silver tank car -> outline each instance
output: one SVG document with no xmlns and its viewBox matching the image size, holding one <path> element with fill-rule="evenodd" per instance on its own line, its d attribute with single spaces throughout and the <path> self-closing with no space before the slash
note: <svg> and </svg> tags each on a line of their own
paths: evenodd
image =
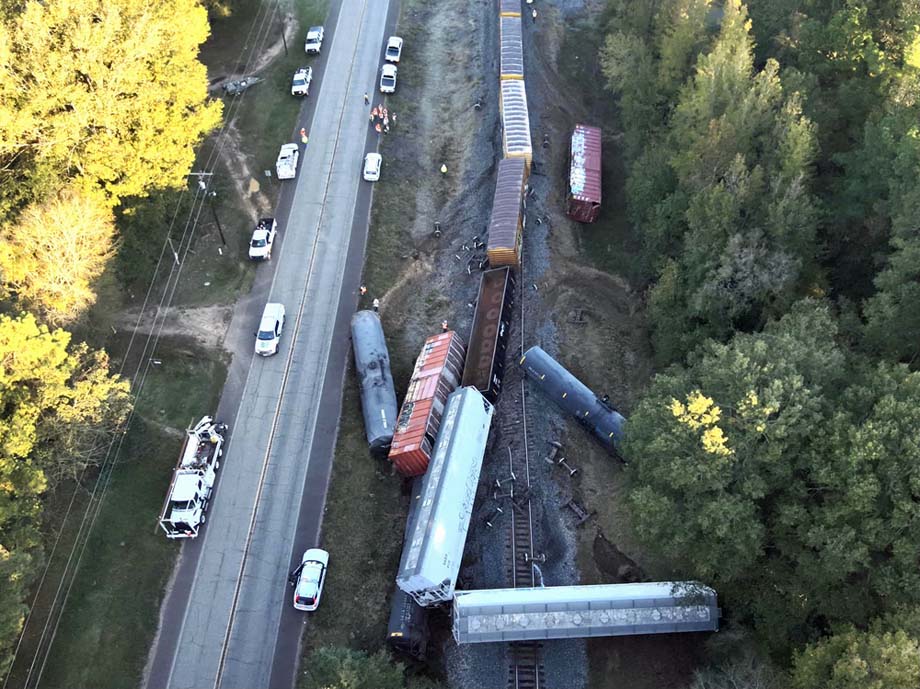
<svg viewBox="0 0 920 689">
<path fill-rule="evenodd" d="M 351 322 L 352 341 L 354 351 L 357 377 L 359 382 L 367 441 L 373 453 L 385 453 L 391 444 L 397 412 L 397 403 L 391 371 L 389 358 L 381 323 L 377 314 L 371 311 L 366 310 L 355 312 Z"/>
<path fill-rule="evenodd" d="M 625 419 L 611 407 L 606 397 L 600 398 L 537 345 L 527 350 L 519 362 L 526 374 L 541 391 L 559 407 L 573 416 L 593 434 L 610 453 L 618 455 Z"/>
</svg>

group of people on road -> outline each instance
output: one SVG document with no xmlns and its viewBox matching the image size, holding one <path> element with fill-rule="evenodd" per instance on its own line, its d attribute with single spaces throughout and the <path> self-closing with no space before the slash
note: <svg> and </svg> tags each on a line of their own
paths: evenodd
<svg viewBox="0 0 920 689">
<path fill-rule="evenodd" d="M 370 123 L 375 129 L 376 133 L 388 133 L 391 121 L 395 126 L 396 116 L 395 112 L 390 113 L 382 103 L 372 108 L 369 117 Z M 366 91 L 364 94 L 364 101 L 365 105 L 370 105 L 370 97 Z"/>
</svg>

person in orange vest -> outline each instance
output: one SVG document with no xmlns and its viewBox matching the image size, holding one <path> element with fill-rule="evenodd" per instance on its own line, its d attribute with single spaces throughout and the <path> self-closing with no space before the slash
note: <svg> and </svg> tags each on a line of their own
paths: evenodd
<svg viewBox="0 0 920 689">
<path fill-rule="evenodd" d="M 300 132 L 301 138 L 301 140 L 303 144 L 307 144 L 308 142 L 308 136 L 306 131 L 305 128 L 301 128 Z"/>
<path fill-rule="evenodd" d="M 379 122 L 375 124 L 375 130 L 378 134 L 382 132 L 382 128 L 380 123 Z"/>
</svg>

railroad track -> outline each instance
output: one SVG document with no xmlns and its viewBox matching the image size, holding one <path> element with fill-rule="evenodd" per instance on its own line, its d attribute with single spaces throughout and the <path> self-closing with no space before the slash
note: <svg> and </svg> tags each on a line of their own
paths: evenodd
<svg viewBox="0 0 920 689">
<path fill-rule="evenodd" d="M 532 510 L 530 495 L 531 482 L 528 445 L 525 387 L 525 378 L 519 366 L 511 365 L 507 372 L 503 396 L 504 408 L 503 412 L 508 418 L 508 424 L 504 429 L 503 435 L 508 441 L 508 458 L 510 475 L 514 477 L 511 490 L 510 529 L 507 552 L 509 583 L 512 587 L 532 587 L 537 584 L 532 559 L 535 555 Z M 509 655 L 509 668 L 507 685 L 509 689 L 541 689 L 544 684 L 544 670 L 540 657 L 541 644 L 534 642 L 516 642 L 511 644 Z M 511 341 L 519 340 L 522 353 L 524 351 L 525 335 L 524 278 L 518 279 L 516 300 L 521 319 L 512 326 Z"/>
</svg>

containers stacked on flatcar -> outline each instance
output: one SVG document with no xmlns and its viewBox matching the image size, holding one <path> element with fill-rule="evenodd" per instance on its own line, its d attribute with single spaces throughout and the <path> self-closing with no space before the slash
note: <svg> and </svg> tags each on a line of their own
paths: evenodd
<svg viewBox="0 0 920 689">
<path fill-rule="evenodd" d="M 570 148 L 568 189 L 566 200 L 566 212 L 568 216 L 579 222 L 587 223 L 595 221 L 600 213 L 601 203 L 602 151 L 601 130 L 596 127 L 578 124 L 573 131 Z"/>
<path fill-rule="evenodd" d="M 535 346 L 528 349 L 519 362 L 526 374 L 544 394 L 563 410 L 569 412 L 595 436 L 608 451 L 615 454 L 621 441 L 625 419 L 608 404 L 605 398 L 599 398 L 586 386 L 539 347 Z"/>
<path fill-rule="evenodd" d="M 494 405 L 501 389 L 508 334 L 511 326 L 511 314 L 514 295 L 514 278 L 509 266 L 483 271 L 461 386 L 473 386 Z"/>
<path fill-rule="evenodd" d="M 495 191 L 488 233 L 487 253 L 491 267 L 507 265 L 518 266 L 521 258 L 522 236 L 524 225 L 523 201 L 527 177 L 527 166 L 523 158 L 506 158 L 499 161 Z"/>
<path fill-rule="evenodd" d="M 521 4 L 520 0 L 499 0 L 499 12 L 501 17 L 512 16 L 521 17 Z"/>
<path fill-rule="evenodd" d="M 503 150 L 505 158 L 523 158 L 529 171 L 533 156 L 525 83 L 523 79 L 510 79 L 501 81 L 501 91 L 500 108 L 502 123 Z"/>
<path fill-rule="evenodd" d="M 389 459 L 402 476 L 418 476 L 426 471 L 438 431 L 442 413 L 448 396 L 459 385 L 464 365 L 465 347 L 459 336 L 452 330 L 427 339 L 416 362 L 404 402 L 398 416 L 389 455 Z"/>
<path fill-rule="evenodd" d="M 357 374 L 360 390 L 367 441 L 372 452 L 386 452 L 392 442 L 397 412 L 397 403 L 386 344 L 381 323 L 377 314 L 371 311 L 363 310 L 354 314 L 351 323 L 352 338 Z"/>
<path fill-rule="evenodd" d="M 522 35 L 521 16 L 501 16 L 499 20 L 500 36 L 500 80 L 512 79 L 523 80 L 524 72 Z"/>
<path fill-rule="evenodd" d="M 494 407 L 473 387 L 462 387 L 450 395 L 428 470 L 423 479 L 422 498 L 403 555 L 397 580 L 398 587 L 414 598 L 421 606 L 430 606 L 452 600 L 460 566 Z"/>
</svg>

